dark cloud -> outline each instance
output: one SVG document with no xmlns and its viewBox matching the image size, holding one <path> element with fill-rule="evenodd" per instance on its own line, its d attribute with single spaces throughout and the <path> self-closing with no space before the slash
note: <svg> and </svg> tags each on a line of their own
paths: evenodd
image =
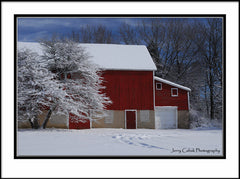
<svg viewBox="0 0 240 179">
<path fill-rule="evenodd" d="M 18 18 L 18 41 L 35 41 L 40 38 L 46 37 L 50 37 L 53 33 L 62 34 L 70 33 L 71 31 L 75 31 L 79 30 L 82 26 L 90 25 L 103 25 L 113 31 L 113 33 L 117 31 L 119 29 L 119 25 L 124 22 L 130 24 L 135 25 L 137 21 L 140 21 L 140 19 L 120 18 Z"/>
<path fill-rule="evenodd" d="M 41 38 L 46 38 L 50 37 L 54 33 L 59 34 L 61 35 L 70 33 L 73 31 L 77 31 L 83 26 L 90 25 L 103 25 L 110 29 L 113 33 L 117 35 L 117 31 L 119 30 L 119 25 L 122 23 L 126 23 L 134 27 L 137 27 L 138 23 L 143 20 L 147 21 L 148 22 L 153 18 L 123 18 L 119 17 L 115 18 L 110 17 L 108 18 L 96 18 L 98 17 L 92 18 L 87 17 L 75 18 L 21 18 L 19 17 L 17 23 L 18 21 L 18 41 L 36 41 Z M 161 18 L 164 20 L 168 20 L 168 18 Z"/>
</svg>

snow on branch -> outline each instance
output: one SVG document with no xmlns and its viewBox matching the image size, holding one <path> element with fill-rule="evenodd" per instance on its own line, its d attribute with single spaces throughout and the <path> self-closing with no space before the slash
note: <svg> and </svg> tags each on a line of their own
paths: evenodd
<svg viewBox="0 0 240 179">
<path fill-rule="evenodd" d="M 55 40 L 53 41 L 42 41 L 41 44 L 44 48 L 44 52 L 42 56 L 33 53 L 28 50 L 22 51 L 18 51 L 18 110 L 19 120 L 24 119 L 28 119 L 32 124 L 35 120 L 38 129 L 39 125 L 37 116 L 43 112 L 41 105 L 49 110 L 48 114 L 45 119 L 43 128 L 45 128 L 47 123 L 53 111 L 69 116 L 70 113 L 74 114 L 79 117 L 77 120 L 82 119 L 89 119 L 91 120 L 102 117 L 106 114 L 104 112 L 106 105 L 111 103 L 110 99 L 101 91 L 104 87 L 102 85 L 102 79 L 97 65 L 92 63 L 89 59 L 89 55 L 77 43 L 70 41 L 61 41 Z"/>
</svg>

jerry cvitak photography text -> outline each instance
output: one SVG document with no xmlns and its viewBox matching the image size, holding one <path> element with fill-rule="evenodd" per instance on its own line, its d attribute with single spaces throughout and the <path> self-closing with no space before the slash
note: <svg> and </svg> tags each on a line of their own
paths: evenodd
<svg viewBox="0 0 240 179">
<path fill-rule="evenodd" d="M 172 148 L 171 154 L 172 153 L 206 153 L 211 154 L 209 153 L 216 154 L 220 153 L 220 150 L 218 149 L 206 149 L 196 148 L 190 147 L 188 148 L 182 148 L 176 149 L 178 148 Z"/>
</svg>

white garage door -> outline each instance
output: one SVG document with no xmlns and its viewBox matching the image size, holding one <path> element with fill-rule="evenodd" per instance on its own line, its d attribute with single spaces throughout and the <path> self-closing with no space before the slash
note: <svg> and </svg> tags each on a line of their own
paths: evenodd
<svg viewBox="0 0 240 179">
<path fill-rule="evenodd" d="M 172 107 L 173 106 L 169 107 L 155 107 L 155 128 L 158 129 L 170 129 L 177 128 L 177 107 Z"/>
</svg>

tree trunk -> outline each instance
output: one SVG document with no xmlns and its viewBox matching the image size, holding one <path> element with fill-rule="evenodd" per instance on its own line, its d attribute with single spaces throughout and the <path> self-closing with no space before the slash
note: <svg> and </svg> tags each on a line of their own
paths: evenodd
<svg viewBox="0 0 240 179">
<path fill-rule="evenodd" d="M 56 108 L 56 106 L 52 107 L 54 108 L 50 108 L 48 112 L 42 125 L 42 128 L 45 129 L 48 122 L 52 114 L 52 113 Z"/>
<path fill-rule="evenodd" d="M 213 79 L 212 74 L 210 74 L 210 83 L 209 87 L 210 93 L 210 116 L 213 121 L 215 112 L 214 97 L 214 90 L 213 92 L 214 88 L 213 90 L 214 87 L 212 77 Z"/>
<path fill-rule="evenodd" d="M 37 117 L 34 117 L 33 122 L 30 118 L 29 121 L 31 125 L 32 129 L 38 129 L 40 127 Z"/>
<path fill-rule="evenodd" d="M 33 128 L 33 121 L 32 123 L 31 119 L 28 119 L 29 122 L 32 128 Z"/>
<path fill-rule="evenodd" d="M 206 112 L 208 118 L 209 116 L 209 106 L 208 102 L 207 89 L 206 85 L 205 83 L 204 90 L 204 94 L 205 102 L 206 110 L 205 108 Z"/>
</svg>

